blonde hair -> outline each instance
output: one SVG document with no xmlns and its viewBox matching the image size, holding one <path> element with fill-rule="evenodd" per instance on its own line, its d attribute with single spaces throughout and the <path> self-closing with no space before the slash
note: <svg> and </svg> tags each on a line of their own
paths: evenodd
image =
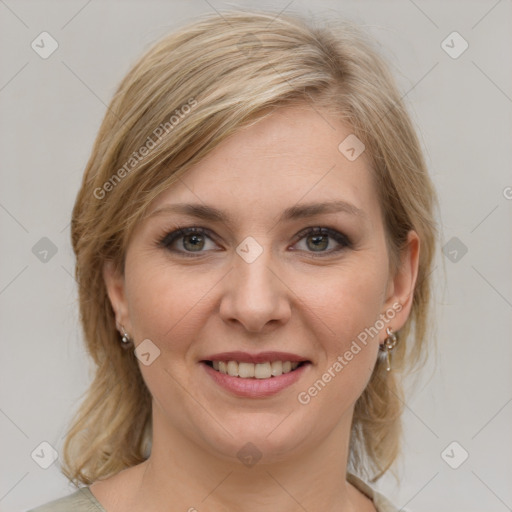
<svg viewBox="0 0 512 512">
<path fill-rule="evenodd" d="M 394 373 L 419 365 L 426 353 L 431 291 L 430 276 L 437 235 L 433 214 L 436 197 L 415 132 L 388 68 L 371 41 L 351 23 L 337 22 L 331 27 L 308 24 L 300 16 L 258 12 L 226 12 L 221 15 L 207 16 L 158 41 L 128 72 L 111 101 L 93 147 L 72 214 L 72 243 L 75 254 L 81 320 L 88 352 L 95 363 L 95 375 L 65 440 L 62 471 L 72 482 L 90 484 L 146 460 L 151 442 L 151 398 L 132 351 L 122 351 L 102 272 L 106 260 L 112 261 L 120 272 L 124 271 L 124 254 L 132 232 L 152 200 L 233 133 L 282 106 L 305 103 L 338 115 L 366 145 L 383 213 L 392 272 L 397 268 L 400 252 L 411 228 L 417 232 L 421 245 L 418 276 L 410 316 L 400 333 L 401 341 L 393 356 L 393 372 L 388 372 L 379 360 L 367 386 L 355 406 L 351 436 L 349 465 L 375 482 L 391 465 L 399 454 L 401 433 L 402 387 Z"/>
</svg>

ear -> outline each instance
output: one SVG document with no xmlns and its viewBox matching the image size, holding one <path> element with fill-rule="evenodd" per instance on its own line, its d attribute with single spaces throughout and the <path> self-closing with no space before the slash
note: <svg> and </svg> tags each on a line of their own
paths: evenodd
<svg viewBox="0 0 512 512">
<path fill-rule="evenodd" d="M 394 275 L 389 277 L 386 299 L 384 306 L 386 311 L 392 308 L 397 312 L 390 325 L 394 331 L 399 331 L 403 326 L 409 316 L 412 306 L 414 293 L 418 272 L 420 245 L 419 237 L 415 231 L 411 230 L 408 234 L 407 242 L 400 255 L 400 264 Z M 397 303 L 401 305 L 401 310 L 396 305 Z"/>
<path fill-rule="evenodd" d="M 103 269 L 103 276 L 109 299 L 115 314 L 117 327 L 123 326 L 125 330 L 129 333 L 131 332 L 131 325 L 129 319 L 127 303 L 125 291 L 125 286 L 124 275 L 116 269 L 114 263 L 109 260 L 105 262 Z"/>
</svg>

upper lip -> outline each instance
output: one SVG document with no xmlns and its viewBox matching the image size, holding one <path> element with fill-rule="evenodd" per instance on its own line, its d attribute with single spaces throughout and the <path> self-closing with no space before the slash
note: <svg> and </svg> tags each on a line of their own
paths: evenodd
<svg viewBox="0 0 512 512">
<path fill-rule="evenodd" d="M 255 354 L 239 351 L 231 351 L 229 352 L 224 352 L 210 355 L 203 359 L 205 361 L 232 361 L 254 363 L 253 364 L 276 361 L 287 361 L 296 362 L 309 361 L 308 359 L 299 355 L 285 352 L 271 351 L 262 352 Z"/>
</svg>

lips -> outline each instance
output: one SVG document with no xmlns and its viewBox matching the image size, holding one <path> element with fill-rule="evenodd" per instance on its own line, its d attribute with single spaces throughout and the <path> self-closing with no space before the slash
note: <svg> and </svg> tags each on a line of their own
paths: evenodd
<svg viewBox="0 0 512 512">
<path fill-rule="evenodd" d="M 235 396 L 247 398 L 265 398 L 277 394 L 297 382 L 306 374 L 310 371 L 311 364 L 305 362 L 300 364 L 295 369 L 277 376 L 266 376 L 243 378 L 222 373 L 216 370 L 205 361 L 202 361 L 200 366 L 213 381 L 215 383 L 226 391 Z M 252 364 L 250 363 L 240 363 L 243 364 Z"/>
<path fill-rule="evenodd" d="M 264 398 L 278 393 L 296 382 L 309 372 L 312 363 L 309 359 L 294 353 L 275 351 L 268 351 L 251 354 L 247 352 L 236 351 L 211 354 L 199 361 L 206 374 L 210 376 L 216 384 L 233 394 L 240 397 L 255 398 Z"/>
<path fill-rule="evenodd" d="M 233 377 L 248 378 L 257 378 L 261 379 L 266 378 L 276 377 L 294 370 L 301 365 L 308 364 L 305 362 L 275 361 L 262 363 L 255 363 L 239 362 L 231 360 L 229 361 L 220 361 L 206 362 L 204 363 L 223 374 L 228 374 Z"/>
<path fill-rule="evenodd" d="M 306 358 L 292 353 L 272 351 L 262 352 L 255 354 L 239 351 L 232 351 L 230 352 L 224 352 L 210 355 L 204 358 L 202 362 L 225 361 L 233 361 L 245 363 L 251 363 L 256 364 L 276 361 L 305 362 L 311 362 Z"/>
</svg>

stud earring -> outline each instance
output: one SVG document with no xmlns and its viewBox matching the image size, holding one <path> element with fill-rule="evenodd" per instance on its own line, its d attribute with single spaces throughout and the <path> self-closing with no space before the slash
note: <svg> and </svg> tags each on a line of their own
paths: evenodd
<svg viewBox="0 0 512 512">
<path fill-rule="evenodd" d="M 125 330 L 123 326 L 120 326 L 121 333 L 122 335 L 121 340 L 121 344 L 122 348 L 127 349 L 129 348 L 131 344 L 131 340 L 128 334 Z"/>
<path fill-rule="evenodd" d="M 379 346 L 379 350 L 383 353 L 383 355 L 386 359 L 387 365 L 386 370 L 389 371 L 391 370 L 391 352 L 396 346 L 398 342 L 398 337 L 389 326 L 386 330 L 388 335 L 385 340 L 383 344 Z"/>
</svg>

